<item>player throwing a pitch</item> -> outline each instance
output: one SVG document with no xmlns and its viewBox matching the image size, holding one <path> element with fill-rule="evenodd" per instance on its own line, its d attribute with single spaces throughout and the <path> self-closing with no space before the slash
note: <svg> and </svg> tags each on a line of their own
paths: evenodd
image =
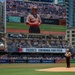
<svg viewBox="0 0 75 75">
<path fill-rule="evenodd" d="M 31 14 L 28 15 L 26 20 L 26 24 L 30 26 L 29 31 L 29 33 L 40 33 L 40 28 L 39 27 L 41 24 L 41 19 L 39 15 L 37 13 L 37 8 L 38 10 L 37 6 L 32 6 L 31 10 L 32 10 Z"/>
<path fill-rule="evenodd" d="M 67 49 L 65 54 L 66 58 L 67 68 L 70 68 L 70 58 L 72 55 L 70 51 L 68 50 L 70 49 Z"/>
</svg>

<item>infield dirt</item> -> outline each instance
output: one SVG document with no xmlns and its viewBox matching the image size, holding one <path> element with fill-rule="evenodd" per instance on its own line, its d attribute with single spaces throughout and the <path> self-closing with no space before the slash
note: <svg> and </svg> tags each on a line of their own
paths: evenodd
<svg viewBox="0 0 75 75">
<path fill-rule="evenodd" d="M 40 69 L 36 69 L 36 71 L 40 71 L 49 72 L 75 72 L 75 68 L 73 67 L 69 68 L 63 67 L 55 67 L 53 68 Z"/>
</svg>

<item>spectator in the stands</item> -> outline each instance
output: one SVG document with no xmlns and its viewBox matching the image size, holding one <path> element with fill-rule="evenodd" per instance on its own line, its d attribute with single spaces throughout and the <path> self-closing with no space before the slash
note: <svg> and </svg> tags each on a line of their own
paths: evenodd
<svg viewBox="0 0 75 75">
<path fill-rule="evenodd" d="M 34 48 L 38 48 L 38 44 L 37 40 L 34 40 L 32 45 L 33 45 Z"/>
<path fill-rule="evenodd" d="M 29 40 L 27 40 L 27 48 L 32 48 L 31 41 Z"/>
<path fill-rule="evenodd" d="M 43 47 L 47 48 L 51 48 L 51 44 L 50 46 L 49 41 L 46 41 L 45 46 Z"/>
</svg>

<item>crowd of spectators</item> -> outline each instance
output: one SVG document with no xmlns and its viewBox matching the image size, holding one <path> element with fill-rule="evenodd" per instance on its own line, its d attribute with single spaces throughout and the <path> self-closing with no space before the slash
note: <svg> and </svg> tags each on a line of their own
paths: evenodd
<svg viewBox="0 0 75 75">
<path fill-rule="evenodd" d="M 66 9 L 65 5 L 52 4 L 48 3 L 45 3 L 41 2 L 43 3 L 39 2 L 30 2 L 24 1 L 20 1 L 16 0 L 18 1 L 14 0 L 7 0 L 7 6 L 6 4 L 7 10 L 6 8 L 8 17 L 10 15 L 21 16 L 26 17 L 31 11 L 30 10 L 33 5 L 36 5 L 38 8 L 38 12 L 37 13 L 42 17 L 40 18 L 54 19 L 66 19 Z"/>
<path fill-rule="evenodd" d="M 33 39 L 35 40 L 31 39 L 32 40 L 26 39 L 8 39 L 7 42 L 7 47 L 8 51 L 13 51 L 14 50 L 18 51 L 19 46 L 21 48 L 69 48 L 70 46 L 70 45 L 67 41 L 61 40 L 63 41 L 57 40 L 50 40 L 52 39 L 48 40 L 42 39 L 44 40 L 40 39 Z"/>
<path fill-rule="evenodd" d="M 22 55 L 16 55 L 18 54 L 14 55 L 10 55 L 10 57 L 8 54 L 2 55 L 0 57 L 2 59 L 26 59 L 24 60 L 29 59 L 41 59 L 39 60 L 43 59 L 42 60 L 44 59 L 51 60 L 55 59 L 60 60 L 61 59 L 65 59 L 65 56 L 63 55 L 59 55 L 61 54 L 57 55 L 47 54 L 38 54 L 34 53 L 36 54 L 31 53 L 33 54 L 28 54 L 24 55 L 26 54 Z"/>
<path fill-rule="evenodd" d="M 71 48 L 70 43 L 63 38 L 65 37 L 60 36 L 56 36 L 48 35 L 47 37 L 44 35 L 38 35 L 34 36 L 36 35 L 29 36 L 31 35 L 17 34 L 12 34 L 12 35 L 11 37 L 8 33 L 8 35 L 5 40 L 4 38 L 0 36 L 0 48 L 3 47 L 5 47 L 6 48 L 8 52 L 17 52 L 22 51 L 23 48 Z"/>
<path fill-rule="evenodd" d="M 47 37 L 44 35 L 32 35 L 20 34 L 22 33 L 18 34 L 14 34 L 10 33 L 12 34 L 8 34 L 7 41 L 7 47 L 8 51 L 18 51 L 20 49 L 21 51 L 21 48 L 70 48 L 71 47 L 69 42 L 65 40 L 66 39 L 62 36 L 58 36 L 48 35 Z"/>
</svg>

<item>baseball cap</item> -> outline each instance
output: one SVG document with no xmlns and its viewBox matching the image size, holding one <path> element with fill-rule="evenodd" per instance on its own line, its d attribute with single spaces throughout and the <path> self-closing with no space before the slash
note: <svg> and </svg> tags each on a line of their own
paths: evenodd
<svg viewBox="0 0 75 75">
<path fill-rule="evenodd" d="M 32 9 L 37 9 L 37 6 L 33 5 L 35 6 L 32 6 Z"/>
<path fill-rule="evenodd" d="M 69 51 L 69 49 L 65 50 L 68 51 Z"/>
</svg>

